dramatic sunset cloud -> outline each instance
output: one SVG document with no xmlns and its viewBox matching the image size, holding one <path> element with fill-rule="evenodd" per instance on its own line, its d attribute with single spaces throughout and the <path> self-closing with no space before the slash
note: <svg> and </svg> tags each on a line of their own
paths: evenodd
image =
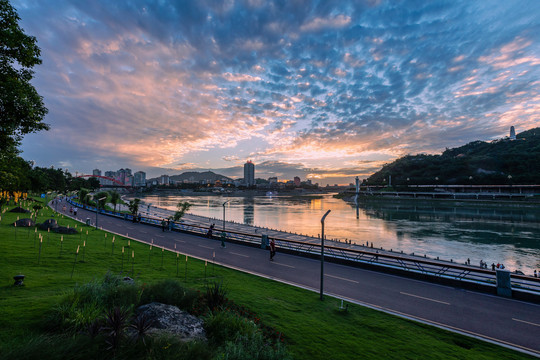
<svg viewBox="0 0 540 360">
<path fill-rule="evenodd" d="M 540 1 L 504 1 L 302 1 L 150 1 L 58 0 L 53 2 L 12 0 L 26 32 L 36 37 L 42 52 L 43 64 L 37 67 L 34 83 L 50 111 L 45 120 L 52 130 L 25 137 L 22 156 L 40 166 L 53 166 L 89 174 L 96 167 L 103 171 L 127 168 L 146 171 L 150 177 L 189 170 L 211 170 L 233 177 L 243 177 L 242 165 L 247 159 L 256 163 L 256 177 L 278 176 L 282 181 L 297 176 L 323 184 L 353 182 L 356 175 L 365 178 L 386 163 L 406 154 L 435 153 L 476 140 L 490 140 L 507 136 L 512 125 L 520 132 L 540 125 Z"/>
</svg>

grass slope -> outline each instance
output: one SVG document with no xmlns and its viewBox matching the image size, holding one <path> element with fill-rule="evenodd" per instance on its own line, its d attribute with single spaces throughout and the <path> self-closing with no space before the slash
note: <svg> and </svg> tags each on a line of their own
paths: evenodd
<svg viewBox="0 0 540 360">
<path fill-rule="evenodd" d="M 204 289 L 206 281 L 223 281 L 231 299 L 255 312 L 263 322 L 283 333 L 288 349 L 296 359 L 494 359 L 526 359 L 532 357 L 494 345 L 350 304 L 347 312 L 338 311 L 338 300 L 327 297 L 322 303 L 318 298 L 318 294 L 232 270 L 200 261 L 170 252 L 138 243 L 115 235 L 114 250 L 112 243 L 113 235 L 84 225 L 67 218 L 56 218 L 61 226 L 77 227 L 78 235 L 62 235 L 20 228 L 16 229 L 11 225 L 18 217 L 30 217 L 4 211 L 0 223 L 0 320 L 0 359 L 7 348 L 15 343 L 24 343 L 48 335 L 43 319 L 64 294 L 76 285 L 102 278 L 107 272 L 132 274 L 140 283 L 150 283 L 161 279 L 178 277 L 189 288 Z M 13 275 L 24 274 L 26 278 L 22 287 L 13 286 Z M 38 222 L 52 217 L 52 211 L 44 208 L 38 218 Z M 40 233 L 42 237 L 40 254 Z"/>
</svg>

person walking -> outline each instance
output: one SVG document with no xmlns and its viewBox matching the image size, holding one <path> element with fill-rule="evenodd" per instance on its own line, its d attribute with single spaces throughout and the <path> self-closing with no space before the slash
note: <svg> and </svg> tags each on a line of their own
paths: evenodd
<svg viewBox="0 0 540 360">
<path fill-rule="evenodd" d="M 74 213 L 75 218 L 77 215 L 78 208 L 76 207 L 74 207 L 73 211 Z"/>
<path fill-rule="evenodd" d="M 212 224 L 209 228 L 207 233 L 206 236 L 208 238 L 212 238 L 212 235 L 215 224 Z"/>
<path fill-rule="evenodd" d="M 275 240 L 273 239 L 271 239 L 270 244 L 270 249 L 269 247 L 270 253 L 270 261 L 273 261 L 273 257 L 274 257 L 276 252 L 275 247 Z"/>
<path fill-rule="evenodd" d="M 164 218 L 161 223 L 162 231 L 162 232 L 166 232 L 165 231 L 166 222 Z"/>
</svg>

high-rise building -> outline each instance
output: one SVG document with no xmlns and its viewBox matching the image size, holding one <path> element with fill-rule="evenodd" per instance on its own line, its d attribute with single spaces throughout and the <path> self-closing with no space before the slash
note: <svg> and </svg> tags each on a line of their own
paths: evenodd
<svg viewBox="0 0 540 360">
<path fill-rule="evenodd" d="M 126 184 L 126 177 L 130 174 L 126 171 L 130 169 L 126 169 L 120 168 L 116 173 L 116 180 L 123 184 Z"/>
<path fill-rule="evenodd" d="M 255 165 L 250 161 L 252 160 L 249 160 L 245 163 L 244 168 L 244 181 L 245 185 L 249 187 L 255 185 Z"/>
<path fill-rule="evenodd" d="M 160 178 L 160 184 L 163 185 L 169 185 L 170 181 L 169 176 L 165 174 L 166 175 L 161 175 Z"/>
<path fill-rule="evenodd" d="M 106 182 L 106 180 L 99 177 L 103 174 L 102 173 L 101 170 L 97 169 L 94 169 L 92 173 L 92 175 L 98 177 L 98 179 L 101 187 L 102 186 L 107 185 Z"/>
<path fill-rule="evenodd" d="M 134 173 L 134 186 L 138 187 L 142 187 L 146 186 L 146 173 L 142 171 L 139 171 Z"/>
</svg>

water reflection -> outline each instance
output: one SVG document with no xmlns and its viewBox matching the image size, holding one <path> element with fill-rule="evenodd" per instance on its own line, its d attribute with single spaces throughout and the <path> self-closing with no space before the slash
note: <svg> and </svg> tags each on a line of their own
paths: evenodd
<svg viewBox="0 0 540 360">
<path fill-rule="evenodd" d="M 226 196 L 205 196 L 151 195 L 143 198 L 146 203 L 158 204 L 173 211 L 178 201 L 188 201 L 194 205 L 189 212 L 199 215 L 222 219 L 222 202 L 231 201 L 227 205 L 227 220 L 315 236 L 320 233 L 320 219 L 327 210 L 333 210 L 325 222 L 325 233 L 329 239 L 351 240 L 356 244 L 374 243 L 375 247 L 418 254 L 461 262 L 469 258 L 476 265 L 480 259 L 489 262 L 503 262 L 509 269 L 519 269 L 530 274 L 534 268 L 540 268 L 540 209 L 509 206 L 495 206 L 478 203 L 452 202 L 376 201 L 359 201 L 359 207 L 328 195 L 306 196 Z"/>
<path fill-rule="evenodd" d="M 254 212 L 255 212 L 254 208 L 255 202 L 253 197 L 245 197 L 243 200 L 243 223 L 246 224 L 250 225 L 254 225 Z"/>
</svg>

